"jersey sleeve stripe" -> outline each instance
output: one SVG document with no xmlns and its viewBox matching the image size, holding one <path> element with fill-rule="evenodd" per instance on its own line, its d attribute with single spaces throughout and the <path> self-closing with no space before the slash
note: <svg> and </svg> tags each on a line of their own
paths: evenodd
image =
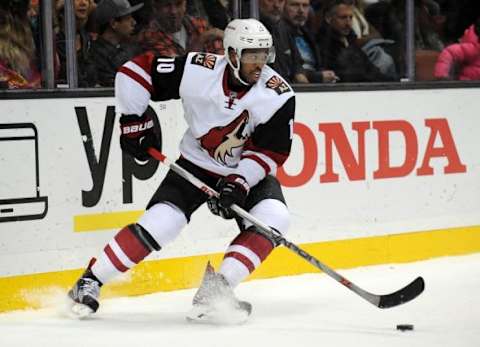
<svg viewBox="0 0 480 347">
<path fill-rule="evenodd" d="M 132 61 L 129 61 L 122 66 L 125 67 L 133 71 L 139 75 L 143 78 L 150 84 L 152 84 L 152 79 L 149 72 L 148 72 L 140 65 L 139 65 Z"/>
<path fill-rule="evenodd" d="M 275 162 L 277 166 L 281 166 L 285 162 L 288 157 L 288 153 L 280 153 L 254 146 L 251 144 L 249 144 L 244 153 L 250 152 L 253 153 L 257 153 L 260 155 L 267 157 L 271 160 Z"/>
<path fill-rule="evenodd" d="M 152 84 L 147 81 L 140 75 L 135 72 L 124 66 L 122 66 L 118 71 L 126 75 L 138 83 L 143 87 L 151 94 L 153 94 L 153 89 Z"/>
</svg>

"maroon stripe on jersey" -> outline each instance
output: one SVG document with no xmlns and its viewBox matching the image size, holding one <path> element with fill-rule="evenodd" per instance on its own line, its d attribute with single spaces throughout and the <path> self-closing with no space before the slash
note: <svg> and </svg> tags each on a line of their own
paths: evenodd
<svg viewBox="0 0 480 347">
<path fill-rule="evenodd" d="M 129 269 L 123 264 L 115 254 L 109 245 L 107 243 L 107 245 L 104 249 L 104 251 L 107 256 L 111 262 L 118 271 L 125 272 Z"/>
<path fill-rule="evenodd" d="M 240 245 L 249 249 L 253 252 L 259 257 L 261 261 L 265 260 L 266 258 L 274 248 L 272 242 L 264 236 L 256 232 L 246 230 L 241 232 L 234 240 L 231 245 Z"/>
<path fill-rule="evenodd" d="M 264 169 L 265 173 L 265 175 L 268 175 L 270 173 L 271 169 L 271 167 L 263 160 L 259 157 L 255 155 L 251 154 L 247 155 L 245 155 L 241 157 L 242 159 L 247 158 L 245 159 L 250 159 L 256 162 Z"/>
<path fill-rule="evenodd" d="M 151 94 L 153 93 L 153 88 L 151 84 L 138 74 L 135 72 L 131 70 L 126 67 L 122 66 L 118 71 L 123 73 L 141 85 Z"/>
<path fill-rule="evenodd" d="M 255 270 L 255 266 L 253 262 L 247 257 L 240 253 L 236 252 L 229 252 L 225 254 L 224 258 L 229 258 L 227 257 L 233 258 L 239 261 L 246 266 L 250 273 L 251 273 Z"/>
<path fill-rule="evenodd" d="M 282 153 L 276 152 L 258 147 L 253 144 L 251 140 L 250 140 L 245 144 L 244 151 L 246 151 L 247 150 L 260 153 L 265 155 L 272 159 L 278 166 L 280 166 L 285 162 L 288 157 L 288 153 Z"/>
<path fill-rule="evenodd" d="M 145 258 L 150 252 L 132 232 L 128 226 L 125 227 L 114 237 L 120 247 L 126 256 L 133 262 L 137 264 Z"/>
</svg>

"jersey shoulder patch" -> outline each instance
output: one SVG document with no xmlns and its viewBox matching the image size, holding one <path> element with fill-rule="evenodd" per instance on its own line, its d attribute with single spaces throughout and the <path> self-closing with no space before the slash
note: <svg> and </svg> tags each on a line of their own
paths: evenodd
<svg viewBox="0 0 480 347">
<path fill-rule="evenodd" d="M 266 81 L 266 87 L 272 89 L 279 95 L 291 91 L 291 89 L 289 85 L 278 76 L 276 74 Z"/>
<path fill-rule="evenodd" d="M 214 69 L 217 59 L 216 55 L 205 53 L 198 53 L 194 55 L 193 55 L 191 60 L 191 64 L 197 65 L 212 70 Z"/>
</svg>

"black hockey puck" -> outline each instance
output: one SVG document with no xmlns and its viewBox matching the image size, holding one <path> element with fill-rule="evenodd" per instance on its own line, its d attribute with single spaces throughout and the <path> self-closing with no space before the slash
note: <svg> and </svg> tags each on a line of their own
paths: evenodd
<svg viewBox="0 0 480 347">
<path fill-rule="evenodd" d="M 413 330 L 414 329 L 414 325 L 412 324 L 398 324 L 396 327 L 397 330 L 405 331 L 409 330 Z"/>
</svg>

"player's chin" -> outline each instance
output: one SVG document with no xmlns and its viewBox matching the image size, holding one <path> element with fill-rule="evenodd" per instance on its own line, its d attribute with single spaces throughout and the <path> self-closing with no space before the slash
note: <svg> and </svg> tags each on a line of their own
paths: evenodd
<svg viewBox="0 0 480 347">
<path fill-rule="evenodd" d="M 259 80 L 261 75 L 261 71 L 256 71 L 249 74 L 248 78 L 248 82 L 251 84 L 255 84 Z"/>
</svg>

